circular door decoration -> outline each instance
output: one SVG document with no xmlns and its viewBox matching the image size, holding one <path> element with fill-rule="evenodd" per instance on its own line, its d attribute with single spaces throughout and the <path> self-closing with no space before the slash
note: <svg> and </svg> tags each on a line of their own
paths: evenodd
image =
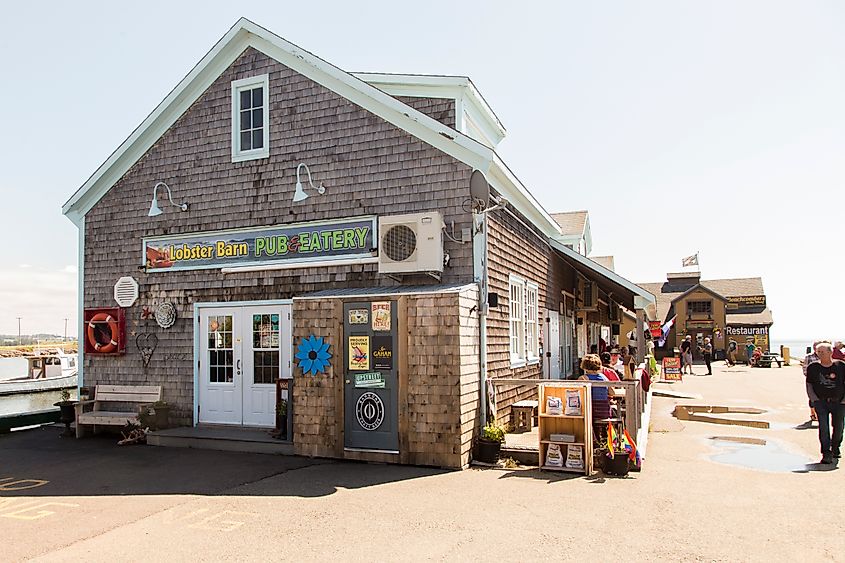
<svg viewBox="0 0 845 563">
<path fill-rule="evenodd" d="M 162 302 L 156 307 L 155 314 L 155 318 L 158 325 L 162 328 L 170 328 L 175 324 L 176 316 L 176 309 L 172 302 Z"/>
<path fill-rule="evenodd" d="M 382 423 L 384 419 L 385 408 L 383 403 L 379 396 L 372 392 L 365 392 L 359 398 L 356 405 L 356 412 L 357 420 L 363 429 L 369 431 L 376 430 Z"/>
</svg>

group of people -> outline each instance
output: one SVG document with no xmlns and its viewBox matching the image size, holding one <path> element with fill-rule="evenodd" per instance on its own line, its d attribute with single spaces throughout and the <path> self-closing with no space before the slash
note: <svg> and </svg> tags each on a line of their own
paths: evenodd
<svg viewBox="0 0 845 563">
<path fill-rule="evenodd" d="M 819 437 L 822 457 L 821 464 L 834 464 L 834 458 L 841 458 L 841 445 L 845 423 L 845 360 L 842 342 L 818 341 L 813 344 L 812 349 L 808 348 L 802 366 L 806 382 L 806 391 L 808 395 L 811 421 L 818 421 Z"/>
<path fill-rule="evenodd" d="M 756 345 L 750 340 L 748 340 L 745 345 L 746 357 L 748 358 L 747 362 L 749 366 L 754 366 L 757 362 L 764 352 L 762 348 Z M 730 367 L 737 365 L 737 355 L 739 346 L 735 339 L 730 339 L 728 345 L 728 350 L 726 363 Z"/>
<path fill-rule="evenodd" d="M 681 367 L 682 373 L 686 373 L 693 375 L 692 367 L 693 365 L 693 344 L 691 335 L 687 335 L 680 345 L 681 355 Z M 702 354 L 707 370 L 707 375 L 712 375 L 712 368 L 711 364 L 713 356 L 713 347 L 710 337 L 704 339 L 702 344 L 698 346 L 699 353 Z"/>
</svg>

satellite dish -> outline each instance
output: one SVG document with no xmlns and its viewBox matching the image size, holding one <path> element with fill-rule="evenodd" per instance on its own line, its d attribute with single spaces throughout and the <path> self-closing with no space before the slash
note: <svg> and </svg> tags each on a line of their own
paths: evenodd
<svg viewBox="0 0 845 563">
<path fill-rule="evenodd" d="M 472 201 L 472 208 L 477 211 L 482 211 L 489 206 L 490 194 L 490 187 L 483 173 L 478 170 L 473 170 L 470 180 L 470 194 Z"/>
</svg>

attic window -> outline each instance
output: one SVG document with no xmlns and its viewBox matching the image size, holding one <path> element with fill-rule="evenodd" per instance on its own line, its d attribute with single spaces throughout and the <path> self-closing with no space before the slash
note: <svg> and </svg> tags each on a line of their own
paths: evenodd
<svg viewBox="0 0 845 563">
<path fill-rule="evenodd" d="M 269 75 L 265 74 L 232 82 L 232 161 L 235 162 L 269 157 Z"/>
</svg>

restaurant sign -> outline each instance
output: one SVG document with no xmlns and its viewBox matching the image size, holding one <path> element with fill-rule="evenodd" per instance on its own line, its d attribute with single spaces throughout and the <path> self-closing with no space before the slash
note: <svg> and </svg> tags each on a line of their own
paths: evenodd
<svg viewBox="0 0 845 563">
<path fill-rule="evenodd" d="M 648 321 L 649 329 L 652 337 L 657 338 L 661 337 L 662 333 L 662 324 L 660 320 L 656 321 Z"/>
<path fill-rule="evenodd" d="M 143 242 L 143 261 L 148 271 L 166 271 L 203 269 L 288 263 L 306 266 L 308 262 L 371 257 L 375 245 L 376 216 L 355 218 L 212 232 L 208 232 L 145 238 Z"/>
<path fill-rule="evenodd" d="M 748 308 L 760 308 L 766 306 L 766 299 L 765 295 L 756 295 L 752 296 L 735 296 L 727 297 L 727 309 L 732 310 Z"/>
</svg>

